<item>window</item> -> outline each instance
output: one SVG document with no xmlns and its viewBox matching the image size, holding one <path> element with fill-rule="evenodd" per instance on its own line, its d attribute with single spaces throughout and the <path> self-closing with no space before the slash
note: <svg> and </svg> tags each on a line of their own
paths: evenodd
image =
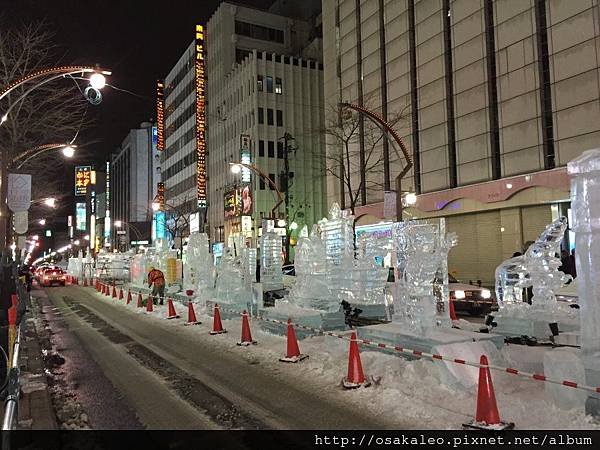
<svg viewBox="0 0 600 450">
<path fill-rule="evenodd" d="M 276 78 L 275 81 L 275 93 L 281 95 L 282 93 L 282 79 L 280 78 Z"/>
<path fill-rule="evenodd" d="M 268 157 L 270 158 L 274 158 L 274 141 L 268 141 Z"/>
<path fill-rule="evenodd" d="M 259 178 L 259 189 L 261 190 L 265 190 L 265 182 L 263 178 Z"/>
<path fill-rule="evenodd" d="M 267 76 L 266 79 L 266 83 L 267 93 L 273 93 L 273 79 L 271 76 Z"/>
<path fill-rule="evenodd" d="M 275 181 L 275 174 L 271 173 L 269 173 L 269 177 L 274 183 Z M 273 190 L 273 187 L 270 183 L 269 186 L 270 190 Z"/>
<path fill-rule="evenodd" d="M 279 159 L 283 159 L 284 157 L 284 149 L 283 142 L 277 142 L 277 158 Z"/>
<path fill-rule="evenodd" d="M 268 109 L 267 110 L 267 124 L 270 125 L 274 125 L 274 110 L 270 108 Z M 259 110 L 260 112 L 260 109 Z"/>
<path fill-rule="evenodd" d="M 261 75 L 257 75 L 257 90 L 260 92 L 264 91 L 263 90 L 263 76 Z"/>
<path fill-rule="evenodd" d="M 239 63 L 243 62 L 245 58 L 249 56 L 252 53 L 248 50 L 247 50 L 236 48 L 236 62 Z"/>
<path fill-rule="evenodd" d="M 261 107 L 259 107 L 258 110 L 258 124 L 264 124 L 264 109 Z"/>
<path fill-rule="evenodd" d="M 259 155 L 260 157 L 264 157 L 264 140 L 259 140 Z"/>
<path fill-rule="evenodd" d="M 277 110 L 276 112 L 277 126 L 282 127 L 283 125 L 283 111 L 281 110 Z"/>
<path fill-rule="evenodd" d="M 284 42 L 284 32 L 281 30 L 236 20 L 235 23 L 235 34 L 241 35 L 256 39 L 275 42 L 283 44 Z"/>
</svg>

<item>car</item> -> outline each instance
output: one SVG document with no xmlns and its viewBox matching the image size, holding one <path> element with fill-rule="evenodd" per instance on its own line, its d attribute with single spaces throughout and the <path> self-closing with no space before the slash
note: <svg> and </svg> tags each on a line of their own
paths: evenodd
<svg viewBox="0 0 600 450">
<path fill-rule="evenodd" d="M 47 268 L 43 271 L 39 280 L 38 281 L 41 287 L 50 287 L 56 284 L 56 285 L 65 286 L 66 284 L 66 275 L 64 271 L 60 268 L 57 267 Z"/>
<path fill-rule="evenodd" d="M 449 285 L 450 299 L 453 303 L 455 312 L 466 312 L 473 316 L 478 316 L 485 315 L 492 311 L 496 311 L 498 307 L 494 294 L 490 289 L 470 284 L 461 283 L 449 273 Z"/>
</svg>

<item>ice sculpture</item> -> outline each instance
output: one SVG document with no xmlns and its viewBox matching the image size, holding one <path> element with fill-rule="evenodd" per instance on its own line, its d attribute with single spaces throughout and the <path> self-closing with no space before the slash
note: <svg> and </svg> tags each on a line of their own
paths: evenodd
<svg viewBox="0 0 600 450">
<path fill-rule="evenodd" d="M 345 211 L 342 212 L 338 204 L 334 202 L 331 207 L 329 213 L 329 218 L 323 218 L 318 224 L 321 231 L 321 237 L 325 247 L 328 266 L 342 266 L 351 267 L 354 259 L 354 217 Z"/>
<path fill-rule="evenodd" d="M 304 237 L 300 238 L 296 247 L 295 269 L 296 273 L 296 282 L 287 298 L 288 302 L 300 308 L 334 312 L 340 309 L 339 301 L 334 298 L 330 290 L 330 281 L 328 277 L 326 249 L 324 244 L 319 236 L 317 225 L 314 225 L 310 237 Z"/>
<path fill-rule="evenodd" d="M 561 217 L 547 226 L 540 236 L 528 249 L 524 255 L 508 259 L 496 269 L 496 290 L 497 298 L 500 308 L 510 308 L 521 309 L 525 307 L 522 297 L 523 289 L 532 286 L 533 290 L 532 306 L 537 310 L 541 308 L 545 313 L 552 314 L 556 308 L 556 301 L 555 292 L 566 283 L 571 280 L 571 276 L 559 271 L 561 261 L 558 255 L 560 251 L 560 245 L 567 227 L 567 221 L 566 217 Z"/>
<path fill-rule="evenodd" d="M 257 249 L 255 248 L 244 247 L 241 254 L 243 275 L 243 278 L 245 286 L 250 289 L 252 288 L 252 283 L 256 282 L 257 255 Z"/>
<path fill-rule="evenodd" d="M 600 386 L 600 149 L 593 149 L 585 152 L 574 160 L 568 163 L 568 173 L 572 176 L 571 185 L 573 229 L 575 233 L 576 253 L 576 266 L 578 277 L 578 291 L 581 319 L 581 349 L 587 384 L 591 386 Z M 600 417 L 600 395 L 596 393 L 587 398 L 586 405 L 586 412 Z"/>
<path fill-rule="evenodd" d="M 184 290 L 192 290 L 201 296 L 207 297 L 214 288 L 214 283 L 215 271 L 213 262 L 213 258 L 209 251 L 209 242 L 207 234 L 194 232 L 190 234 L 187 247 L 186 260 L 184 267 Z"/>
<path fill-rule="evenodd" d="M 438 223 L 430 223 L 423 221 L 408 221 L 394 224 L 393 236 L 396 243 L 397 265 L 398 277 L 396 281 L 396 301 L 394 305 L 394 313 L 393 321 L 401 323 L 413 332 L 422 333 L 428 328 L 436 326 L 449 326 L 448 301 L 449 296 L 448 289 L 447 260 L 450 249 L 457 244 L 457 236 L 453 233 L 445 234 L 445 223 L 442 218 Z"/>
<path fill-rule="evenodd" d="M 219 303 L 227 303 L 245 305 L 252 301 L 252 292 L 246 288 L 242 282 L 243 278 L 243 273 L 240 260 L 234 256 L 232 249 L 225 247 L 217 272 L 216 287 L 216 298 Z"/>
<path fill-rule="evenodd" d="M 261 238 L 261 261 L 260 274 L 263 291 L 283 290 L 282 256 L 282 244 L 281 237 L 272 231 L 270 231 L 263 234 Z"/>
</svg>

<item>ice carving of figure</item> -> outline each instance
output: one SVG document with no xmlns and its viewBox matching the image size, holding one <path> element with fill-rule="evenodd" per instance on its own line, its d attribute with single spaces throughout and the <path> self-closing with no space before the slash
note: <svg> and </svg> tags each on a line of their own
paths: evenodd
<svg viewBox="0 0 600 450">
<path fill-rule="evenodd" d="M 330 290 L 330 281 L 328 275 L 326 248 L 319 235 L 318 229 L 317 225 L 314 225 L 310 237 L 301 237 L 298 242 L 296 249 L 295 267 L 296 273 L 296 282 L 286 300 L 301 308 L 325 311 L 338 311 L 340 306 L 337 298 L 333 296 Z"/>
<path fill-rule="evenodd" d="M 593 149 L 585 152 L 574 160 L 568 163 L 568 173 L 572 176 L 571 185 L 572 211 L 573 223 L 572 228 L 575 233 L 576 254 L 576 265 L 578 280 L 578 292 L 580 309 L 581 331 L 581 347 L 583 363 L 585 369 L 586 383 L 590 386 L 600 386 L 600 149 Z M 586 401 L 586 412 L 600 417 L 600 394 L 592 394 Z"/>
<path fill-rule="evenodd" d="M 207 234 L 194 232 L 190 234 L 188 242 L 186 258 L 186 263 L 184 267 L 184 288 L 192 290 L 197 293 L 205 293 L 214 290 L 214 278 L 215 274 L 213 258 L 209 251 L 209 242 Z"/>
<path fill-rule="evenodd" d="M 567 221 L 566 217 L 560 217 L 546 227 L 540 236 L 528 249 L 524 255 L 511 258 L 502 263 L 496 270 L 496 295 L 500 308 L 521 309 L 525 307 L 522 296 L 523 288 L 533 287 L 532 305 L 536 310 L 542 308 L 547 314 L 552 314 L 556 306 L 555 292 L 570 280 L 571 276 L 558 270 L 561 264 L 560 258 L 556 256 L 560 251 L 560 245 L 567 227 Z"/>
<path fill-rule="evenodd" d="M 216 297 L 219 302 L 245 305 L 252 300 L 252 293 L 242 284 L 243 274 L 240 259 L 235 257 L 232 249 L 226 247 L 223 252 L 220 265 L 217 272 L 216 287 Z"/>
<path fill-rule="evenodd" d="M 414 332 L 423 332 L 428 328 L 436 326 L 449 326 L 448 303 L 447 259 L 450 249 L 457 244 L 457 236 L 453 233 L 445 234 L 442 220 L 439 224 L 414 221 L 395 223 L 393 232 L 396 245 L 398 276 L 396 283 L 397 294 L 394 309 L 394 321 L 400 321 Z"/>
</svg>

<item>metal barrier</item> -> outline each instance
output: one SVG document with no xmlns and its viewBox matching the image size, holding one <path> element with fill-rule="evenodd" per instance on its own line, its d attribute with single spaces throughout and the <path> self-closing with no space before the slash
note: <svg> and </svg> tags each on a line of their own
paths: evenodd
<svg viewBox="0 0 600 450">
<path fill-rule="evenodd" d="M 18 406 L 20 390 L 19 375 L 20 371 L 19 366 L 19 355 L 21 336 L 21 327 L 20 324 L 17 328 L 17 335 L 13 349 L 12 357 L 12 363 L 8 373 L 7 396 L 5 402 L 4 416 L 2 423 L 2 431 L 12 430 L 16 427 L 18 411 Z M 4 448 L 4 438 L 2 448 Z"/>
</svg>

